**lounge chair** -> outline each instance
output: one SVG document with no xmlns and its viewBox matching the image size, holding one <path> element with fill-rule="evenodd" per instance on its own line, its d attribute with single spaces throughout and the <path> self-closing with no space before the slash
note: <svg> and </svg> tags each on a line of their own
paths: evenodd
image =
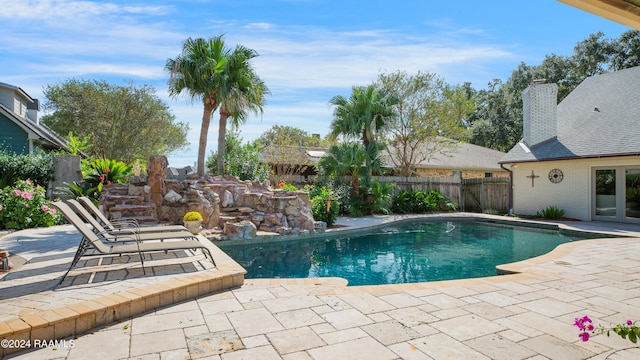
<svg viewBox="0 0 640 360">
<path fill-rule="evenodd" d="M 51 204 L 61 211 L 65 217 L 83 236 L 71 265 L 58 284 L 61 284 L 71 270 L 83 256 L 101 256 L 131 254 L 138 253 L 144 274 L 146 275 L 144 263 L 143 253 L 201 249 L 206 257 L 210 259 L 214 266 L 217 266 L 209 249 L 197 240 L 189 240 L 158 242 L 143 242 L 137 239 L 138 234 L 130 234 L 136 242 L 124 243 L 107 243 L 107 240 L 102 233 L 95 233 L 78 215 L 68 204 L 58 201 Z M 88 250 L 93 250 L 93 253 L 87 253 Z"/>
<path fill-rule="evenodd" d="M 131 219 L 115 222 L 111 222 L 93 202 L 87 197 L 78 197 L 79 202 L 96 218 L 107 230 L 116 231 L 122 227 L 131 227 L 133 224 L 138 225 L 136 221 Z M 165 226 L 159 226 L 139 227 L 139 233 L 152 232 L 188 231 L 186 227 L 179 225 L 169 225 Z"/>
<path fill-rule="evenodd" d="M 164 232 L 159 228 L 154 232 L 140 232 L 141 227 L 135 226 L 117 228 L 114 230 L 106 229 L 76 200 L 71 199 L 66 201 L 76 213 L 93 227 L 95 233 L 102 233 L 107 241 L 131 241 L 130 235 L 134 233 L 137 234 L 138 239 L 142 241 L 155 240 L 182 239 L 197 239 L 196 236 L 187 230 L 168 232 Z M 120 240 L 124 238 L 129 240 Z"/>
</svg>

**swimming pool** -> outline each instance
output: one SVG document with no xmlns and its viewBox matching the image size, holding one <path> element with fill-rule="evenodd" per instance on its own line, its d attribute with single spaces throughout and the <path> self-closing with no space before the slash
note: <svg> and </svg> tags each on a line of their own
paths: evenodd
<svg viewBox="0 0 640 360">
<path fill-rule="evenodd" d="M 247 270 L 246 278 L 282 278 L 341 277 L 347 279 L 350 285 L 392 284 L 483 277 L 496 275 L 496 266 L 535 257 L 546 253 L 563 243 L 596 237 L 588 233 L 577 233 L 564 234 L 557 231 L 491 223 L 482 221 L 418 221 L 386 226 L 371 233 L 356 236 L 237 245 L 223 244 L 218 246 Z"/>
</svg>

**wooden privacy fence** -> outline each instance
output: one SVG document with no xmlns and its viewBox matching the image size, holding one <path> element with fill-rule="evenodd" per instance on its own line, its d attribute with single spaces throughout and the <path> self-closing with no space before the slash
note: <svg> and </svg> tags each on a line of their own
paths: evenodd
<svg viewBox="0 0 640 360">
<path fill-rule="evenodd" d="M 477 178 L 467 179 L 439 177 L 407 177 L 385 176 L 373 177 L 380 182 L 387 182 L 395 184 L 394 195 L 402 191 L 415 190 L 421 190 L 425 191 L 436 190 L 458 205 L 458 210 L 468 212 L 508 213 L 509 207 L 509 199 L 510 185 L 509 178 Z M 301 186 L 306 183 L 312 183 L 315 177 L 311 176 L 305 178 L 301 176 L 297 176 L 292 179 L 294 184 Z M 345 181 L 350 180 L 345 177 Z"/>
<path fill-rule="evenodd" d="M 425 191 L 436 190 L 457 204 L 460 211 L 475 212 L 508 212 L 509 206 L 509 197 L 510 185 L 509 178 L 478 178 L 468 179 L 433 177 L 375 177 L 381 182 L 390 182 L 396 185 L 395 192 L 411 190 L 421 190 Z"/>
</svg>

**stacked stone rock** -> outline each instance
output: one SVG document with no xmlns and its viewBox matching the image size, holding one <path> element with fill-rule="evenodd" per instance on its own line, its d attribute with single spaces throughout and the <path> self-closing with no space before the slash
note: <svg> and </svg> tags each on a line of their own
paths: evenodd
<svg viewBox="0 0 640 360">
<path fill-rule="evenodd" d="M 105 188 L 101 201 L 108 215 L 114 219 L 130 217 L 163 223 L 181 224 L 183 215 L 189 211 L 199 211 L 203 216 L 203 229 L 226 229 L 230 236 L 252 237 L 256 230 L 279 233 L 292 233 L 315 230 L 309 195 L 302 191 L 293 192 L 271 189 L 268 182 L 263 183 L 247 181 L 241 181 L 234 177 L 210 176 L 202 179 L 166 180 L 167 158 L 155 156 L 149 158 L 147 183 L 123 185 L 111 185 Z M 245 225 L 240 229 L 236 226 L 225 226 L 225 224 L 241 223 Z"/>
</svg>

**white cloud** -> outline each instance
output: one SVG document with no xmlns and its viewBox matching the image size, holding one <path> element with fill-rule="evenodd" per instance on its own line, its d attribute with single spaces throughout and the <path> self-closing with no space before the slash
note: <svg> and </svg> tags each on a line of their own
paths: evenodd
<svg viewBox="0 0 640 360">
<path fill-rule="evenodd" d="M 126 5 L 124 6 L 108 2 L 80 1 L 56 0 L 24 0 L 20 1 L 10 0 L 0 0 L 0 8 L 2 8 L 2 12 L 0 12 L 0 18 L 5 18 L 15 19 L 44 21 L 49 20 L 64 21 L 69 19 L 74 20 L 85 17 L 137 14 L 154 15 L 159 15 L 168 13 L 172 7 L 164 6 L 136 6 Z"/>
<path fill-rule="evenodd" d="M 390 29 L 364 29 L 357 31 L 340 31 L 313 26 L 288 26 L 263 22 L 211 19 L 201 25 L 181 23 L 172 7 L 124 5 L 113 2 L 52 0 L 0 0 L 0 14 L 6 34 L 0 47 L 4 52 L 0 64 L 0 80 L 18 85 L 35 97 L 40 97 L 43 86 L 64 81 L 69 78 L 102 79 L 119 84 L 131 78 L 138 84 L 149 84 L 156 87 L 159 96 L 167 102 L 179 121 L 188 122 L 192 128 L 187 137 L 191 144 L 189 151 L 171 156 L 185 165 L 195 162 L 203 106 L 197 101 L 192 104 L 184 99 L 174 100 L 167 96 L 164 62 L 180 53 L 183 41 L 188 37 L 207 37 L 224 32 L 229 46 L 240 44 L 256 50 L 260 55 L 254 62 L 256 70 L 272 91 L 263 117 L 252 117 L 241 129 L 244 140 L 253 140 L 274 124 L 295 126 L 311 133 L 327 134 L 332 115 L 327 101 L 336 94 L 348 96 L 353 85 L 365 85 L 375 80 L 381 71 L 434 72 L 452 83 L 470 81 L 476 86 L 482 86 L 494 76 L 489 66 L 515 60 L 516 56 L 507 48 L 484 38 L 483 30 L 441 26 L 436 37 L 427 32 L 423 34 L 406 34 Z M 217 117 L 213 118 L 210 128 L 208 150 L 216 147 Z"/>
</svg>

